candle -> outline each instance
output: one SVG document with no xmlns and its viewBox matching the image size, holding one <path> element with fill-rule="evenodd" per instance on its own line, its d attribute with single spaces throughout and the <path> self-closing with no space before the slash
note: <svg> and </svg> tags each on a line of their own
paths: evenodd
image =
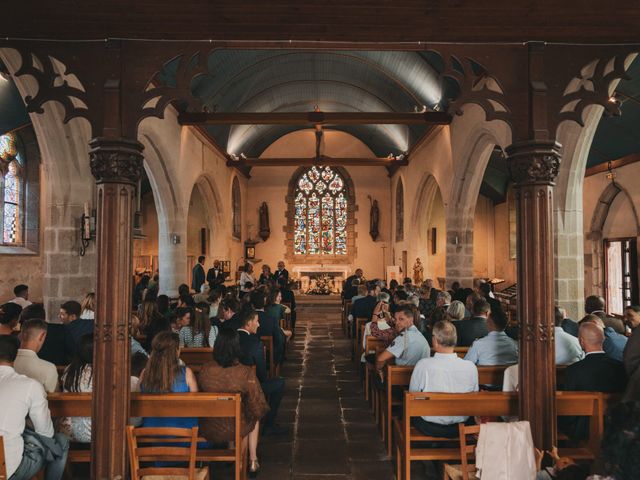
<svg viewBox="0 0 640 480">
<path fill-rule="evenodd" d="M 84 216 L 86 217 L 90 217 L 89 205 L 86 201 L 84 204 Z"/>
</svg>

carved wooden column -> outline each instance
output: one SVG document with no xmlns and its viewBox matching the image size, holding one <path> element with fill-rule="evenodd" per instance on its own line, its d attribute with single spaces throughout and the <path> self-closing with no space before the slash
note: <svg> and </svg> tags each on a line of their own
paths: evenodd
<svg viewBox="0 0 640 480">
<path fill-rule="evenodd" d="M 126 443 L 125 428 L 129 415 L 130 379 L 130 346 L 128 330 L 131 311 L 133 218 L 136 186 L 141 174 L 143 158 L 142 153 L 143 147 L 139 142 L 121 138 L 94 138 L 90 143 L 90 157 L 91 169 L 97 184 L 97 245 L 98 259 L 96 296 L 97 304 L 94 333 L 94 363 L 92 419 L 92 464 L 91 479 L 123 479 L 126 471 Z"/>
<path fill-rule="evenodd" d="M 517 311 L 520 329 L 519 395 L 520 415 L 521 419 L 530 421 L 534 443 L 539 448 L 550 449 L 556 443 L 554 317 L 554 256 L 553 233 L 553 188 L 560 164 L 560 145 L 553 141 L 540 140 L 515 143 L 506 149 L 511 178 L 515 183 L 517 222 Z"/>
</svg>

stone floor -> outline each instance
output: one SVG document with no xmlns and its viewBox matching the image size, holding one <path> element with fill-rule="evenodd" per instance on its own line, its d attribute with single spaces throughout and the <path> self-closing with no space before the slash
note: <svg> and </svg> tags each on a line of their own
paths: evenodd
<svg viewBox="0 0 640 480">
<path fill-rule="evenodd" d="M 364 399 L 356 364 L 351 361 L 349 352 L 350 342 L 344 336 L 340 327 L 340 305 L 338 297 L 331 301 L 326 297 L 316 301 L 312 298 L 302 299 L 298 309 L 297 333 L 281 372 L 287 382 L 286 393 L 279 414 L 279 423 L 290 426 L 290 433 L 281 437 L 262 438 L 259 448 L 261 468 L 259 478 L 263 480 L 391 480 L 395 477 L 393 464 L 387 457 L 370 409 Z M 428 480 L 439 478 L 430 463 L 415 462 L 412 466 L 412 480 Z M 214 472 L 213 478 L 225 478 L 227 472 Z"/>
</svg>

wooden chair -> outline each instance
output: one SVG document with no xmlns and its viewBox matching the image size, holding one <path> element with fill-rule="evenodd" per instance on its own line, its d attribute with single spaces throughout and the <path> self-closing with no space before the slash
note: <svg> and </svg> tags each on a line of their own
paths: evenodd
<svg viewBox="0 0 640 480">
<path fill-rule="evenodd" d="M 0 436 L 0 480 L 7 480 L 6 467 L 6 465 L 4 453 L 4 447 L 3 438 L 4 437 Z"/>
<path fill-rule="evenodd" d="M 152 476 L 158 480 L 162 479 L 209 480 L 209 467 L 196 468 L 196 457 L 198 437 L 198 426 L 190 429 L 182 428 L 136 428 L 127 425 L 127 441 L 129 453 L 132 480 L 141 480 Z M 141 463 L 149 462 L 153 463 L 158 461 L 177 462 L 189 462 L 187 467 L 173 466 L 160 467 L 154 466 L 141 467 Z"/>
<path fill-rule="evenodd" d="M 364 317 L 358 317 L 354 319 L 356 331 L 355 338 L 352 339 L 353 355 L 355 361 L 359 362 L 360 358 L 358 357 L 358 353 L 361 353 L 362 347 L 364 327 L 370 320 Z"/>
<path fill-rule="evenodd" d="M 477 437 L 480 431 L 480 425 L 466 426 L 463 424 L 459 424 L 459 436 L 461 465 L 444 463 L 444 480 L 476 480 L 475 470 L 475 464 L 468 461 L 475 456 L 475 450 L 477 442 Z M 467 444 L 468 436 L 472 436 L 475 441 Z"/>
<path fill-rule="evenodd" d="M 351 338 L 351 329 L 349 328 L 348 317 L 349 313 L 351 309 L 351 304 L 352 304 L 351 300 L 343 300 L 342 322 L 342 326 L 344 331 L 348 338 Z"/>
</svg>

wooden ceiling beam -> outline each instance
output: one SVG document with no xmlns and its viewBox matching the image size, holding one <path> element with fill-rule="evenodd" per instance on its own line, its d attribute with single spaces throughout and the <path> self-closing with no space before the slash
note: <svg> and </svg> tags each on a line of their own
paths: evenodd
<svg viewBox="0 0 640 480">
<path fill-rule="evenodd" d="M 428 124 L 433 125 L 446 125 L 451 123 L 452 117 L 447 112 L 430 112 L 412 113 L 390 112 L 242 112 L 220 113 L 199 112 L 193 113 L 185 112 L 179 114 L 178 120 L 181 125 L 313 125 L 333 124 L 340 125 L 389 124 L 420 125 Z"/>
<path fill-rule="evenodd" d="M 335 158 L 322 156 L 317 158 L 243 158 L 236 160 L 228 157 L 227 166 L 237 168 L 269 167 L 278 166 L 311 166 L 315 165 L 322 166 L 378 166 L 387 167 L 408 165 L 408 161 L 407 156 L 401 159 L 389 158 Z"/>
</svg>

